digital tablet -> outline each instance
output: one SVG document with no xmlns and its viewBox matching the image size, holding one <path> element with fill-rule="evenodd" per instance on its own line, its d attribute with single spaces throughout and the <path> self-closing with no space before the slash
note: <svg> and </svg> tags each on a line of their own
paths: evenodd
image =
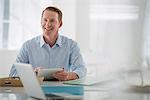
<svg viewBox="0 0 150 100">
<path fill-rule="evenodd" d="M 61 71 L 63 69 L 61 68 L 46 68 L 48 69 L 43 68 L 45 69 L 40 69 L 38 72 L 38 76 L 40 77 L 44 77 L 44 80 L 51 80 L 56 79 L 51 75 L 54 73 L 58 71 Z"/>
</svg>

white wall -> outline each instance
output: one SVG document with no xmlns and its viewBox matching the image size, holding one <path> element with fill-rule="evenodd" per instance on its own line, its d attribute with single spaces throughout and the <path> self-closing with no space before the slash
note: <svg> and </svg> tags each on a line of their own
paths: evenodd
<svg viewBox="0 0 150 100">
<path fill-rule="evenodd" d="M 96 75 L 95 73 L 102 75 L 102 74 L 107 73 L 120 69 L 124 70 L 124 68 L 127 68 L 136 66 L 136 67 L 140 66 L 141 60 L 141 51 L 142 43 L 141 45 L 142 35 L 142 22 L 144 3 L 146 2 L 139 0 L 106 0 L 84 0 L 80 1 L 77 1 L 77 28 L 76 39 L 78 42 L 84 54 L 84 55 L 87 65 L 89 71 L 92 75 Z"/>
<path fill-rule="evenodd" d="M 63 24 L 60 30 L 60 33 L 75 40 L 76 40 L 76 22 L 77 24 L 76 17 L 76 11 L 77 7 L 76 6 L 76 1 L 78 0 L 62 0 L 56 1 L 58 0 L 53 0 L 53 5 L 61 9 L 61 10 L 63 14 Z"/>
<path fill-rule="evenodd" d="M 144 59 L 145 63 L 147 63 L 147 64 L 150 69 L 150 1 L 148 0 L 146 0 L 145 10 L 144 15 L 144 19 L 143 17 L 144 20 L 143 27 L 144 25 L 143 30 L 143 34 L 144 32 L 143 37 L 143 49 L 144 47 L 143 52 L 143 61 Z"/>
</svg>

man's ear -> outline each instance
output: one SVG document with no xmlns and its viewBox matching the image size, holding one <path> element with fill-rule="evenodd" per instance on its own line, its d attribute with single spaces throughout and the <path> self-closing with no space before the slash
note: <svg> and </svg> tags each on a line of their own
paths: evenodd
<svg viewBox="0 0 150 100">
<path fill-rule="evenodd" d="M 42 22 L 42 18 L 41 21 L 41 25 L 43 28 Z"/>
<path fill-rule="evenodd" d="M 61 20 L 59 28 L 62 26 L 63 22 Z"/>
</svg>

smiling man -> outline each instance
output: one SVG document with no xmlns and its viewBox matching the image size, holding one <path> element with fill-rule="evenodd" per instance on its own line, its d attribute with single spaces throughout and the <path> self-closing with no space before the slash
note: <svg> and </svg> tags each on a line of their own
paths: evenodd
<svg viewBox="0 0 150 100">
<path fill-rule="evenodd" d="M 63 68 L 62 70 L 57 72 L 53 74 L 53 77 L 59 80 L 72 80 L 84 77 L 86 74 L 87 69 L 86 68 L 79 48 L 76 42 L 71 39 L 67 38 L 68 37 L 63 36 L 58 33 L 59 29 L 62 25 L 62 11 L 55 7 L 50 6 L 52 7 L 47 7 L 42 13 L 41 20 L 41 24 L 43 32 L 43 34 L 25 42 L 22 46 L 18 55 L 17 54 L 16 62 L 25 63 L 31 64 L 36 72 L 37 72 L 42 68 L 56 68 L 60 67 Z M 16 76 L 17 74 L 16 70 L 14 66 L 13 65 L 10 72 L 10 76 Z"/>
</svg>

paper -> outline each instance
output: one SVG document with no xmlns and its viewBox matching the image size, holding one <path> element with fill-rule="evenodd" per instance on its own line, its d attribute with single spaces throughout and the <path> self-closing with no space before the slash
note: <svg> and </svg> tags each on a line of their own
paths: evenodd
<svg viewBox="0 0 150 100">
<path fill-rule="evenodd" d="M 101 82 L 105 80 L 99 80 L 95 77 L 86 77 L 86 78 L 74 80 L 69 81 L 65 81 L 64 84 L 77 85 L 86 85 L 84 86 L 88 85 L 87 86 L 96 84 Z"/>
</svg>

